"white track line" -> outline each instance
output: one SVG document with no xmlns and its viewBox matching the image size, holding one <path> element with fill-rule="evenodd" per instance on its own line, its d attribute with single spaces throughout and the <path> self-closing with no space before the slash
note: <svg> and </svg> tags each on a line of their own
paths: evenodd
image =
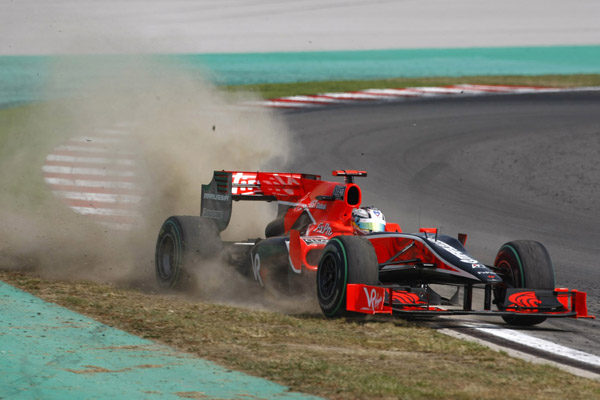
<svg viewBox="0 0 600 400">
<path fill-rule="evenodd" d="M 305 108 L 316 107 L 319 105 L 312 103 L 292 102 L 276 101 L 270 101 L 266 100 L 268 101 L 254 103 L 255 105 L 262 106 L 280 108 Z"/>
<path fill-rule="evenodd" d="M 90 187 L 110 189 L 136 189 L 139 187 L 135 183 L 129 182 L 107 181 L 98 181 L 79 179 L 56 178 L 52 177 L 45 177 L 44 179 L 48 185 L 55 186 L 73 186 Z"/>
<path fill-rule="evenodd" d="M 124 171 L 108 169 L 78 167 L 58 166 L 44 165 L 41 169 L 45 172 L 51 173 L 70 174 L 82 175 L 115 176 L 123 176 L 132 177 L 136 174 L 132 171 Z"/>
<path fill-rule="evenodd" d="M 134 217 L 140 217 L 139 213 L 128 210 L 107 208 L 82 207 L 78 206 L 73 206 L 69 207 L 77 213 L 84 215 L 90 215 L 111 216 Z"/>
<path fill-rule="evenodd" d="M 436 331 L 459 339 L 477 343 L 498 352 L 504 352 L 512 357 L 522 359 L 528 362 L 539 364 L 551 365 L 575 375 L 591 379 L 600 380 L 600 375 L 585 369 L 575 367 L 530 354 L 522 351 L 517 350 L 507 345 L 496 344 L 482 338 L 448 328 L 443 328 Z"/>
<path fill-rule="evenodd" d="M 285 100 L 297 102 L 316 103 L 321 103 L 325 104 L 330 103 L 338 103 L 339 101 L 335 99 L 326 97 L 318 96 L 289 96 L 291 97 L 287 97 L 279 99 L 274 99 L 274 101 L 280 101 Z"/>
<path fill-rule="evenodd" d="M 534 337 L 515 330 L 509 329 L 501 328 L 496 325 L 488 324 L 470 324 L 464 326 L 516 343 L 526 346 L 530 348 L 568 358 L 583 363 L 595 366 L 600 368 L 600 357 L 551 342 L 546 340 Z"/>
<path fill-rule="evenodd" d="M 402 97 L 419 97 L 419 94 L 409 90 L 403 89 L 366 89 L 361 92 L 379 95 L 384 95 Z"/>
<path fill-rule="evenodd" d="M 134 224 L 126 223 L 108 222 L 100 221 L 96 221 L 98 224 L 106 227 L 113 230 L 126 231 L 130 231 L 133 225 Z"/>
<path fill-rule="evenodd" d="M 110 155 L 128 156 L 132 156 L 136 153 L 121 149 L 108 148 L 105 146 L 95 146 L 88 144 L 78 144 L 77 145 L 69 144 L 60 145 L 53 150 L 54 153 L 78 153 L 89 154 L 93 156 L 98 155 L 102 156 L 107 154 Z"/>
<path fill-rule="evenodd" d="M 79 137 L 70 139 L 71 142 L 87 143 L 92 144 L 118 144 L 123 143 L 123 139 L 119 138 L 108 137 L 90 136 L 83 137 Z"/>
<path fill-rule="evenodd" d="M 356 92 L 350 92 L 346 93 L 326 93 L 322 95 L 327 97 L 335 99 L 348 100 L 374 100 L 381 99 L 381 97 L 373 94 Z"/>
<path fill-rule="evenodd" d="M 464 92 L 462 89 L 449 87 L 415 87 L 413 88 L 409 88 L 413 90 L 424 93 L 433 94 L 459 94 Z"/>
<path fill-rule="evenodd" d="M 46 157 L 46 161 L 58 161 L 76 163 L 106 164 L 114 164 L 131 166 L 135 165 L 135 161 L 131 159 L 114 158 L 98 157 L 81 157 L 51 154 Z"/>
<path fill-rule="evenodd" d="M 131 195 L 98 193 L 84 192 L 55 191 L 54 191 L 53 192 L 54 194 L 63 199 L 80 200 L 100 202 L 107 203 L 138 203 L 142 200 L 142 196 Z"/>
</svg>

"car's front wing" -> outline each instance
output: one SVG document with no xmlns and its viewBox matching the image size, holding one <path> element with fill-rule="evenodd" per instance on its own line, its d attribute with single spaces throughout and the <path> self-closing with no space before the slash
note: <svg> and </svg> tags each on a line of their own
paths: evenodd
<svg viewBox="0 0 600 400">
<path fill-rule="evenodd" d="M 478 310 L 472 308 L 472 287 L 467 285 L 465 288 L 462 308 L 440 306 L 430 303 L 428 298 L 417 291 L 412 291 L 406 288 L 399 288 L 358 284 L 347 284 L 346 289 L 346 311 L 369 314 L 451 315 L 469 314 L 480 315 L 532 315 L 550 317 L 595 318 L 587 313 L 587 294 L 581 291 L 558 288 L 551 290 L 521 289 L 507 289 L 505 302 L 496 310 L 491 310 L 491 288 L 487 286 L 483 308 Z"/>
</svg>

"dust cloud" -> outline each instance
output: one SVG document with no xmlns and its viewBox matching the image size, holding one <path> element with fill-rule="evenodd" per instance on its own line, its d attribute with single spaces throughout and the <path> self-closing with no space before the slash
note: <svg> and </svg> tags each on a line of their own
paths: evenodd
<svg viewBox="0 0 600 400">
<path fill-rule="evenodd" d="M 0 268 L 33 269 L 46 278 L 95 280 L 154 287 L 154 247 L 160 225 L 169 215 L 199 215 L 201 184 L 211 181 L 213 170 L 283 170 L 292 153 L 290 136 L 283 123 L 267 110 L 243 104 L 253 99 L 249 94 L 226 93 L 208 83 L 198 71 L 146 56 L 104 57 L 66 57 L 54 65 L 52 77 L 46 89 L 55 99 L 43 103 L 8 110 L 11 116 L 1 121 L 7 132 L 0 155 L 1 184 L 0 203 Z M 137 211 L 139 215 L 132 230 L 112 230 L 70 210 L 44 183 L 41 168 L 47 154 L 72 137 L 90 137 L 90 142 L 100 131 L 118 128 L 127 133 L 125 143 L 103 145 L 115 156 L 114 164 L 126 154 L 135 158 L 136 182 L 143 195 Z M 265 226 L 276 212 L 271 204 L 247 204 L 235 203 L 230 227 L 223 233 L 225 238 L 236 240 L 263 236 Z M 206 293 L 217 294 L 219 286 L 228 282 L 243 285 L 244 280 L 223 267 L 223 274 L 211 277 L 212 287 Z M 226 295 L 245 292 L 229 288 Z"/>
</svg>

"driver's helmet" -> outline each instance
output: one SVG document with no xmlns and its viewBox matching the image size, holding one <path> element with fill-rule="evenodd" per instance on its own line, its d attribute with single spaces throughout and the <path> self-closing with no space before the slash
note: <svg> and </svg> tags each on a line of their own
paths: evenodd
<svg viewBox="0 0 600 400">
<path fill-rule="evenodd" d="M 385 231 L 386 222 L 384 214 L 379 209 L 372 207 L 355 208 L 352 213 L 353 225 L 356 230 L 363 234 L 374 232 L 381 232 Z"/>
</svg>

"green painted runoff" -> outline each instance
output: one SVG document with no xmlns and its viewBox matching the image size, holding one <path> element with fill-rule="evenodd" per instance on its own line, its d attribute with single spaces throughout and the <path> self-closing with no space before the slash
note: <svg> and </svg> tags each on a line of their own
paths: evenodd
<svg viewBox="0 0 600 400">
<path fill-rule="evenodd" d="M 269 381 L 226 369 L 215 364 L 169 348 L 110 327 L 56 305 L 45 302 L 38 298 L 4 283 L 0 283 L 0 399 L 153 399 L 209 398 L 230 399 L 258 398 L 263 399 L 316 399 L 310 396 L 291 392 L 285 387 Z"/>
<path fill-rule="evenodd" d="M 231 85 L 341 80 L 372 79 L 405 77 L 529 75 L 574 74 L 600 74 L 600 46 L 591 46 L 554 46 L 434 49 L 404 49 L 349 51 L 206 54 L 152 55 L 4 56 L 0 57 L 0 106 L 67 96 L 76 92 L 79 84 L 96 78 L 106 73 L 106 69 L 96 67 L 103 64 L 111 64 L 118 69 L 119 63 L 142 59 L 157 60 L 185 69 L 209 79 L 218 85 Z"/>
</svg>

